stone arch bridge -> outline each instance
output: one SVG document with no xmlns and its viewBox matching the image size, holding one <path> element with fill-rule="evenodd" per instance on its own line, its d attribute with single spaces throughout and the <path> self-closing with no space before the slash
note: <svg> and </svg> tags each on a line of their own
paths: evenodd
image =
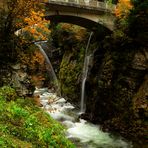
<svg viewBox="0 0 148 148">
<path fill-rule="evenodd" d="M 101 2 L 94 0 L 45 0 L 41 1 L 46 5 L 46 15 L 45 17 L 46 19 L 56 23 L 63 22 L 75 24 L 89 29 L 92 30 L 94 30 L 99 27 L 103 29 L 105 29 L 109 31 L 113 31 L 115 28 L 114 24 L 115 18 L 114 10 L 116 5 L 110 4 L 104 3 L 106 2 Z"/>
</svg>

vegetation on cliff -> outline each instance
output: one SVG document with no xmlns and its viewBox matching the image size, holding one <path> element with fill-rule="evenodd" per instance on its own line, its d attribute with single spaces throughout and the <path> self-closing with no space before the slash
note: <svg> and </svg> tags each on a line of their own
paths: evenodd
<svg viewBox="0 0 148 148">
<path fill-rule="evenodd" d="M 25 71 L 28 75 L 32 77 L 32 81 L 33 85 L 40 86 L 42 86 L 37 82 L 39 81 L 43 81 L 48 79 L 47 75 L 45 74 L 47 73 L 45 61 L 44 57 L 42 55 L 39 50 L 33 43 L 37 40 L 46 40 L 50 33 L 50 31 L 48 28 L 49 20 L 48 22 L 44 19 L 43 18 L 45 10 L 44 9 L 43 5 L 37 1 L 33 0 L 28 0 L 24 1 L 20 0 L 5 0 L 7 1 L 2 1 L 0 7 L 0 41 L 1 48 L 0 49 L 0 62 L 1 68 L 0 75 L 5 75 L 7 79 L 12 72 L 11 66 L 15 64 L 20 63 L 26 67 Z M 7 81 L 3 82 L 3 76 L 1 76 L 0 81 L 1 81 L 1 85 Z M 36 74 L 38 70 L 41 73 Z M 10 71 L 7 74 L 6 71 Z M 9 81 L 8 79 L 8 83 L 9 85 Z"/>
<path fill-rule="evenodd" d="M 52 33 L 53 43 L 57 48 L 57 49 L 61 50 L 62 53 L 61 62 L 59 65 L 59 70 L 58 75 L 61 87 L 61 91 L 63 96 L 68 97 L 73 102 L 79 102 L 81 85 L 81 72 L 83 67 L 84 55 L 87 39 L 84 37 L 87 36 L 87 32 L 85 29 L 75 25 L 72 25 L 64 23 L 65 24 L 59 24 L 56 28 Z M 52 59 L 55 60 L 57 59 Z"/>
<path fill-rule="evenodd" d="M 44 11 L 44 7 L 38 1 L 32 0 L 28 0 L 24 1 L 20 0 L 5 0 L 7 1 L 2 1 L 0 7 L 0 43 L 1 47 L 0 52 L 0 64 L 4 63 L 6 64 L 11 63 L 15 63 L 19 58 L 19 52 L 25 52 L 33 41 L 36 40 L 43 40 L 47 39 L 47 35 L 49 35 L 50 31 L 48 28 L 47 22 L 44 18 L 43 20 Z"/>
<path fill-rule="evenodd" d="M 47 36 L 51 31 L 46 28 L 48 27 L 45 20 L 42 18 L 44 11 L 42 5 L 38 5 L 38 1 L 32 0 L 7 0 L 0 2 L 0 47 L 0 85 L 4 87 L 0 87 L 0 147 L 50 147 L 57 148 L 62 147 L 72 148 L 75 146 L 68 140 L 67 140 L 64 134 L 65 129 L 40 108 L 36 106 L 32 98 L 20 97 L 23 94 L 18 95 L 14 88 L 18 86 L 14 85 L 11 89 L 10 85 L 12 85 L 8 77 L 12 77 L 12 73 L 14 73 L 18 76 L 22 77 L 27 74 L 32 76 L 34 85 L 38 85 L 38 81 L 43 80 L 46 72 L 45 60 L 35 45 L 33 45 L 32 41 L 37 40 L 45 40 Z M 39 71 L 38 75 L 35 76 L 33 75 Z M 27 82 L 21 82 L 22 86 Z M 17 90 L 22 89 L 21 85 Z M 33 89 L 29 85 L 29 89 Z M 3 86 L 8 84 L 9 86 Z M 19 77 L 14 77 L 17 79 Z M 23 36 L 21 34 L 22 32 Z"/>
</svg>

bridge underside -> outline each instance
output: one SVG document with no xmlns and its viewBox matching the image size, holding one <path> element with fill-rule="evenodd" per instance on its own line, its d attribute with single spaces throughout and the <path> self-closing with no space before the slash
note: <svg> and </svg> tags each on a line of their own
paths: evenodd
<svg viewBox="0 0 148 148">
<path fill-rule="evenodd" d="M 50 20 L 52 24 L 53 23 L 56 23 L 54 24 L 61 23 L 69 23 L 77 25 L 88 29 L 92 31 L 97 31 L 101 33 L 102 31 L 102 33 L 105 32 L 105 34 L 109 34 L 112 32 L 109 29 L 100 24 L 88 19 L 76 16 L 62 15 L 50 15 L 45 17 L 46 20 Z"/>
</svg>

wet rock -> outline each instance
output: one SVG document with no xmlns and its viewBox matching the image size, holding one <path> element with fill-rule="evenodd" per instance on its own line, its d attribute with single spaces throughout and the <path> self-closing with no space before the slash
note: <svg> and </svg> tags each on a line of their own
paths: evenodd
<svg viewBox="0 0 148 148">
<path fill-rule="evenodd" d="M 1 72 L 0 76 L 1 75 L 2 75 L 1 80 L 3 83 L 3 85 L 9 85 L 16 89 L 17 94 L 20 96 L 31 96 L 33 95 L 34 87 L 31 82 L 31 78 L 30 77 L 27 73 L 26 71 L 26 67 L 25 65 L 17 64 L 16 65 L 12 65 L 7 67 L 5 71 Z"/>
<path fill-rule="evenodd" d="M 134 139 L 138 137 L 142 139 L 146 137 L 145 121 L 147 120 L 148 114 L 147 105 L 148 93 L 147 95 L 148 89 L 147 73 L 148 69 L 148 53 L 146 49 L 132 50 L 128 49 L 116 50 L 111 51 L 109 50 L 105 51 L 104 56 L 99 53 L 99 48 L 97 53 L 94 58 L 94 64 L 87 80 L 86 87 L 86 100 L 87 98 L 86 107 L 86 113 L 81 117 L 91 121 L 95 123 L 101 123 L 104 127 L 112 131 L 116 131 L 126 137 Z"/>
<path fill-rule="evenodd" d="M 144 70 L 148 69 L 148 51 L 144 50 L 142 51 L 144 52 L 138 52 L 136 53 L 132 62 L 132 68 L 139 70 Z"/>
<path fill-rule="evenodd" d="M 34 100 L 36 105 L 40 107 L 44 107 L 43 106 L 40 101 L 40 97 L 41 96 L 37 95 L 33 97 Z"/>
<path fill-rule="evenodd" d="M 23 70 L 18 69 L 20 70 L 14 71 L 12 73 L 11 80 L 10 84 L 15 88 L 16 88 L 16 92 L 17 92 L 19 96 L 23 96 L 32 95 L 33 93 L 31 84 L 30 79 L 30 78 L 27 73 L 22 71 Z"/>
<path fill-rule="evenodd" d="M 147 104 L 148 96 L 148 75 L 146 75 L 142 84 L 136 94 L 133 99 L 133 103 L 134 109 L 133 109 L 135 114 L 137 118 L 145 120 L 147 117 L 148 119 L 148 102 Z"/>
<path fill-rule="evenodd" d="M 60 98 L 60 99 L 55 102 L 57 103 L 65 103 L 67 101 L 63 98 Z"/>
<path fill-rule="evenodd" d="M 14 65 L 10 66 L 13 68 L 11 69 L 17 70 L 21 69 L 21 65 L 19 64 Z"/>
</svg>

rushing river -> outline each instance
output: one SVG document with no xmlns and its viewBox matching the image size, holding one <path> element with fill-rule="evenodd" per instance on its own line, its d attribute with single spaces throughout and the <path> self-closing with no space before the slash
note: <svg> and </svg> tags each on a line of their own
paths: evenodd
<svg viewBox="0 0 148 148">
<path fill-rule="evenodd" d="M 75 108 L 73 105 L 68 102 L 63 98 L 56 96 L 56 94 L 50 92 L 49 93 L 47 89 L 36 89 L 35 94 L 36 95 L 40 95 L 40 101 L 43 106 L 43 107 L 52 117 L 60 122 L 64 125 L 65 125 L 67 129 L 65 133 L 67 137 L 68 138 L 74 142 L 78 148 L 132 148 L 132 144 L 123 140 L 123 138 L 114 136 L 109 133 L 105 132 L 102 131 L 99 126 L 93 124 L 86 121 L 82 119 L 79 119 L 79 113 Z"/>
</svg>

